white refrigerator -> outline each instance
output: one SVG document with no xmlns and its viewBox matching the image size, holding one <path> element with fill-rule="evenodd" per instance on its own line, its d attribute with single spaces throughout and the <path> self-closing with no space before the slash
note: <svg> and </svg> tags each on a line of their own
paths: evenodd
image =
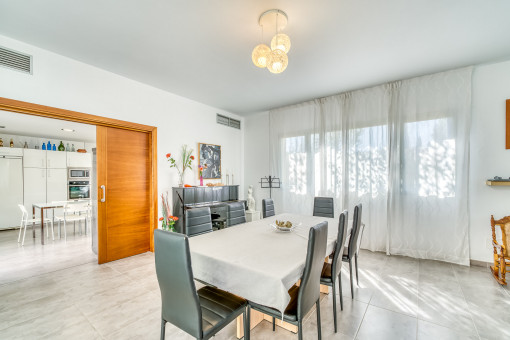
<svg viewBox="0 0 510 340">
<path fill-rule="evenodd" d="M 18 204 L 23 204 L 23 168 L 22 157 L 18 156 L 0 155 L 0 229 L 7 229 L 16 227 L 20 225 L 21 217 L 21 211 L 18 206 Z"/>
</svg>

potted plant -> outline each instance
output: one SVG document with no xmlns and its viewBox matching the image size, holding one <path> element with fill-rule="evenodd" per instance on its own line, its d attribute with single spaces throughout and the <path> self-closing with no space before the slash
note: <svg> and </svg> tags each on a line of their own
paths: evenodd
<svg viewBox="0 0 510 340">
<path fill-rule="evenodd" d="M 170 168 L 174 167 L 177 169 L 179 177 L 179 187 L 183 187 L 184 183 L 184 174 L 187 168 L 192 169 L 191 165 L 194 159 L 193 153 L 193 149 L 188 147 L 187 145 L 183 145 L 181 149 L 181 154 L 179 158 L 180 162 L 178 162 L 172 157 L 170 152 L 165 156 L 170 163 Z"/>
</svg>

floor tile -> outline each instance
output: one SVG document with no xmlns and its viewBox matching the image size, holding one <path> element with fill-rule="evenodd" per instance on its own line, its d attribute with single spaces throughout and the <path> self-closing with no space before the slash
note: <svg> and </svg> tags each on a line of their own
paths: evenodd
<svg viewBox="0 0 510 340">
<path fill-rule="evenodd" d="M 417 327 L 417 318 L 412 317 L 373 306 L 369 306 L 368 308 L 362 324 L 356 338 L 361 340 L 365 339 L 394 340 L 407 340 L 416 339 Z"/>
</svg>

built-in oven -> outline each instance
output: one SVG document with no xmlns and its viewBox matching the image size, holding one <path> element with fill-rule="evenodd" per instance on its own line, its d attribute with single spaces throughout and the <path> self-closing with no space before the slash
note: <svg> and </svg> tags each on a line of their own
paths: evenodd
<svg viewBox="0 0 510 340">
<path fill-rule="evenodd" d="M 68 183 L 68 198 L 69 200 L 78 199 L 90 199 L 91 190 L 90 181 L 88 180 L 69 180 Z"/>
<path fill-rule="evenodd" d="M 73 179 L 79 180 L 77 179 L 89 180 L 90 178 L 90 169 L 86 168 L 68 168 L 68 179 L 71 180 L 75 180 Z"/>
</svg>

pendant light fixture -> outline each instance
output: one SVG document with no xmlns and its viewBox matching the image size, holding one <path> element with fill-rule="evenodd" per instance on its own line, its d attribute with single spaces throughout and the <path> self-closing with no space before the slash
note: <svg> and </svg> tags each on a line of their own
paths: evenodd
<svg viewBox="0 0 510 340">
<path fill-rule="evenodd" d="M 258 67 L 262 68 L 266 67 L 270 72 L 275 74 L 283 72 L 286 68 L 288 64 L 288 58 L 287 54 L 290 50 L 291 44 L 289 36 L 279 31 L 286 27 L 288 19 L 286 13 L 278 9 L 271 9 L 261 14 L 259 18 L 259 24 L 262 29 L 262 40 L 264 27 L 274 27 L 275 34 L 271 40 L 270 47 L 264 44 L 257 45 L 252 52 L 252 62 Z"/>
</svg>

